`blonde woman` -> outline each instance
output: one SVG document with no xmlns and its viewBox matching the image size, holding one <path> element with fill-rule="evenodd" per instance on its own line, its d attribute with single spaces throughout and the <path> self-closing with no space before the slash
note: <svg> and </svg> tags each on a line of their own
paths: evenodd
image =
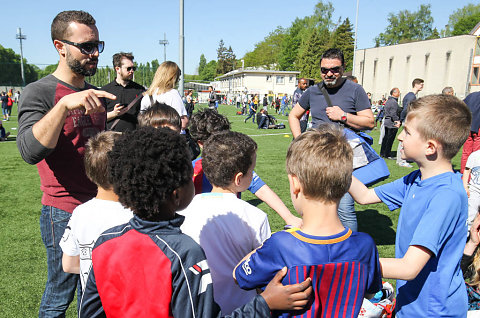
<svg viewBox="0 0 480 318">
<path fill-rule="evenodd" d="M 178 82 L 181 72 L 177 64 L 171 61 L 165 61 L 158 68 L 153 79 L 152 83 L 142 99 L 141 104 L 141 111 L 143 111 L 150 107 L 153 102 L 163 103 L 172 107 L 177 111 L 181 118 L 182 122 L 182 131 L 186 128 L 188 124 L 187 112 L 179 92 L 174 88 Z"/>
</svg>

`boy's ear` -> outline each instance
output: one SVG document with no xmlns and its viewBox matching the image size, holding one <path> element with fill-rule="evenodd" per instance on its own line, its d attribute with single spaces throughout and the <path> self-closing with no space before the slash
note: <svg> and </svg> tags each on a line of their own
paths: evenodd
<svg viewBox="0 0 480 318">
<path fill-rule="evenodd" d="M 235 175 L 234 180 L 234 184 L 235 186 L 239 186 L 241 181 L 241 178 L 245 175 L 241 172 L 239 172 Z"/>
<path fill-rule="evenodd" d="M 439 150 L 441 147 L 441 146 L 438 141 L 431 139 L 427 140 L 426 156 L 429 156 L 438 155 Z"/>
<path fill-rule="evenodd" d="M 298 177 L 294 175 L 290 174 L 288 174 L 288 176 L 291 192 L 296 195 L 301 191 L 301 186 Z"/>
</svg>

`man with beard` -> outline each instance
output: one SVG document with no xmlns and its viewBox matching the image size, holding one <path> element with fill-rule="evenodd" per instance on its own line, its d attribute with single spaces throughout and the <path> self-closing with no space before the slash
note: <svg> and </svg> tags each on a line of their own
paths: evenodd
<svg viewBox="0 0 480 318">
<path fill-rule="evenodd" d="M 86 176 L 83 161 L 85 146 L 88 138 L 105 129 L 106 116 L 103 98 L 115 99 L 115 95 L 99 90 L 84 81 L 85 76 L 95 75 L 99 55 L 103 50 L 104 44 L 99 38 L 95 20 L 89 13 L 81 11 L 65 11 L 58 14 L 54 19 L 51 26 L 51 37 L 59 56 L 58 66 L 54 73 L 26 86 L 19 101 L 19 130 L 17 138 L 17 146 L 24 160 L 30 164 L 36 164 L 40 176 L 43 206 L 40 218 L 41 236 L 47 251 L 48 276 L 45 290 L 40 304 L 39 317 L 59 317 L 64 315 L 73 298 L 78 281 L 78 275 L 64 273 L 62 267 L 62 251 L 59 247 L 59 241 L 64 232 L 72 212 L 76 206 L 87 201 L 96 195 L 96 186 Z"/>
<path fill-rule="evenodd" d="M 374 127 L 374 118 L 367 95 L 364 90 L 360 85 L 353 82 L 342 77 L 345 65 L 343 52 L 338 49 L 328 49 L 322 56 L 320 62 L 322 82 L 307 89 L 296 103 L 289 116 L 289 122 L 292 133 L 295 138 L 301 134 L 300 119 L 308 109 L 312 117 L 312 125 L 314 128 L 324 123 L 330 123 L 339 124 L 354 130 L 371 129 Z M 357 222 L 354 207 L 354 202 L 352 197 L 347 193 L 341 200 L 338 209 L 338 214 L 344 226 L 357 232 Z M 322 86 L 326 89 L 333 105 L 329 107 L 325 98 L 321 90 Z"/>
<path fill-rule="evenodd" d="M 116 79 L 101 89 L 115 95 L 118 99 L 114 100 L 108 100 L 106 105 L 107 115 L 107 128 L 111 130 L 122 132 L 135 129 L 137 125 L 137 117 L 140 110 L 141 102 L 141 98 L 138 98 L 134 105 L 129 109 L 127 109 L 128 105 L 145 91 L 144 87 L 132 81 L 136 68 L 133 62 L 134 56 L 130 53 L 119 52 L 113 55 L 113 65 L 117 74 Z M 115 119 L 119 119 L 117 124 L 112 129 L 112 125 L 118 121 Z"/>
</svg>

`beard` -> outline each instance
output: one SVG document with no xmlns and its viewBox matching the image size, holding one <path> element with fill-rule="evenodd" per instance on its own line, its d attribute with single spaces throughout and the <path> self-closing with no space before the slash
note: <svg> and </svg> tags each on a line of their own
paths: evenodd
<svg viewBox="0 0 480 318">
<path fill-rule="evenodd" d="M 128 73 L 130 72 L 124 73 L 122 71 L 121 76 L 122 80 L 126 81 L 130 81 L 132 80 L 134 75 L 133 73 L 131 74 Z"/>
<path fill-rule="evenodd" d="M 337 84 L 338 80 L 339 79 L 335 77 L 329 78 L 326 77 L 324 80 L 325 85 L 328 87 L 333 87 Z"/>
<path fill-rule="evenodd" d="M 87 68 L 86 65 L 89 62 L 94 62 L 92 61 L 98 62 L 98 58 L 95 58 L 97 57 L 87 59 L 84 63 L 80 62 L 81 61 L 74 59 L 68 50 L 67 49 L 66 60 L 67 64 L 72 71 L 76 74 L 84 76 L 91 76 L 95 75 L 97 68 L 97 66 L 91 68 Z"/>
</svg>

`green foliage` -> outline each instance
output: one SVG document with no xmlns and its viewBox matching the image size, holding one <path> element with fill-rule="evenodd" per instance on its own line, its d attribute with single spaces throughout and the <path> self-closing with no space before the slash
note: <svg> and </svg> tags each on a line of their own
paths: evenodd
<svg viewBox="0 0 480 318">
<path fill-rule="evenodd" d="M 469 34 L 476 25 L 480 20 L 480 11 L 478 11 L 478 12 L 468 16 L 466 16 L 460 19 L 454 26 L 451 35 L 455 36 L 458 35 Z"/>
<path fill-rule="evenodd" d="M 22 77 L 21 72 L 21 56 L 14 51 L 10 48 L 5 48 L 0 44 L 0 85 L 11 86 L 19 86 L 23 85 Z M 24 66 L 25 84 L 27 84 L 36 81 L 38 78 L 37 72 L 38 68 L 37 66 L 28 64 L 27 60 L 24 57 L 23 62 Z"/>
<path fill-rule="evenodd" d="M 204 54 L 202 53 L 200 57 L 200 60 L 198 68 L 198 73 L 199 75 L 203 73 L 207 63 L 206 59 Z"/>
<path fill-rule="evenodd" d="M 354 39 L 353 26 L 347 17 L 337 28 L 332 35 L 330 47 L 335 48 L 341 49 L 343 51 L 345 60 L 345 67 L 347 71 L 351 71 L 353 66 L 354 44 Z"/>
<path fill-rule="evenodd" d="M 292 23 L 290 27 L 286 29 L 279 27 L 268 35 L 264 40 L 256 44 L 254 50 L 245 54 L 244 58 L 246 66 L 275 66 L 275 69 L 286 70 L 298 70 L 300 65 L 304 63 L 300 60 L 302 55 L 309 53 L 304 53 L 305 49 L 310 46 L 307 42 L 312 38 L 312 34 L 315 29 L 318 33 L 328 32 L 333 26 L 332 17 L 334 10 L 332 3 L 328 1 L 325 2 L 321 0 L 316 3 L 313 15 L 302 18 L 297 18 Z"/>
<path fill-rule="evenodd" d="M 455 25 L 461 20 L 475 14 L 480 13 L 480 4 L 474 4 L 470 3 L 470 4 L 463 6 L 465 7 L 460 8 L 455 11 L 449 16 L 449 20 L 445 30 L 443 31 L 445 36 L 449 36 L 453 35 L 453 30 L 455 29 Z M 476 23 L 480 22 L 478 19 Z M 471 28 L 469 31 L 470 32 Z"/>
<path fill-rule="evenodd" d="M 216 75 L 217 69 L 217 61 L 213 60 L 212 60 L 206 64 L 202 72 L 202 73 L 199 74 L 199 79 L 203 81 L 213 81 Z"/>
<path fill-rule="evenodd" d="M 293 71 L 297 69 L 295 63 L 297 59 L 299 49 L 302 43 L 302 31 L 308 28 L 307 18 L 299 19 L 301 18 L 297 18 L 292 23 L 291 27 L 287 29 L 282 45 L 282 49 L 280 53 L 279 60 L 279 66 L 280 70 L 284 70 Z"/>
<path fill-rule="evenodd" d="M 244 58 L 245 66 L 249 67 L 254 66 L 262 66 L 266 68 L 274 69 L 275 65 L 279 64 L 279 60 L 282 53 L 282 47 L 284 40 L 286 36 L 286 30 L 279 25 L 275 30 L 269 33 L 269 35 L 264 38 L 264 40 L 256 44 L 254 50 L 245 54 Z"/>
<path fill-rule="evenodd" d="M 418 11 L 411 12 L 408 10 L 403 10 L 395 14 L 390 12 L 388 19 L 389 23 L 384 32 L 380 33 L 375 39 L 375 44 L 377 47 L 381 45 L 392 45 L 396 44 L 422 40 L 438 37 L 438 31 L 434 31 L 433 26 L 433 18 L 431 15 L 430 4 L 426 5 L 421 4 Z"/>
<path fill-rule="evenodd" d="M 317 79 L 317 80 L 321 79 L 320 66 L 320 60 L 321 56 L 328 47 L 330 36 L 329 30 L 325 29 L 318 31 L 317 29 L 313 29 L 308 39 L 305 41 L 304 46 L 302 51 L 299 55 L 297 65 L 301 77 L 312 78 Z"/>
<path fill-rule="evenodd" d="M 56 64 L 54 64 L 46 66 L 44 69 L 39 69 L 37 73 L 38 73 L 38 77 L 39 79 L 44 77 L 48 75 L 53 73 L 56 69 L 58 67 L 58 63 Z"/>
<path fill-rule="evenodd" d="M 216 75 L 222 75 L 233 70 L 235 66 L 236 58 L 235 53 L 234 55 L 231 45 L 228 49 L 225 47 L 223 39 L 221 39 L 219 43 L 219 47 L 217 50 L 217 62 Z"/>
</svg>

